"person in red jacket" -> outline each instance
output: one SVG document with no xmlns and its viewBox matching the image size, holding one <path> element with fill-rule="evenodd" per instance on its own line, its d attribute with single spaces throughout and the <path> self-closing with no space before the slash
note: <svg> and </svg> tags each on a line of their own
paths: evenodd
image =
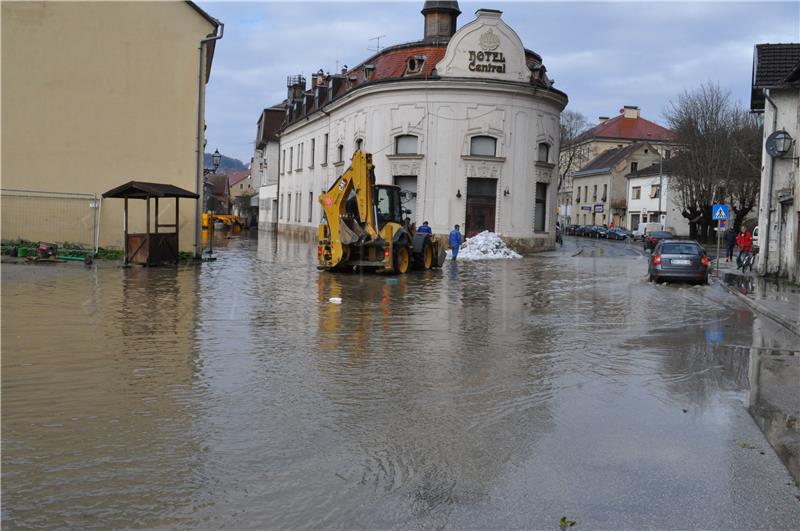
<svg viewBox="0 0 800 531">
<path fill-rule="evenodd" d="M 741 266 L 742 260 L 743 255 L 750 252 L 752 245 L 752 234 L 747 230 L 746 226 L 742 225 L 739 233 L 736 238 L 736 244 L 739 249 L 739 253 L 737 256 L 737 265 Z"/>
</svg>

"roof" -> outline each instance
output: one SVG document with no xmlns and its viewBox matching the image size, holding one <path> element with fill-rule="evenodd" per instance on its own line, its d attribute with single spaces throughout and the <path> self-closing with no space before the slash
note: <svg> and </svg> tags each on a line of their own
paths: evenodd
<svg viewBox="0 0 800 531">
<path fill-rule="evenodd" d="M 751 110 L 764 110 L 764 89 L 778 88 L 785 87 L 797 81 L 800 75 L 800 43 L 781 43 L 777 44 L 759 44 L 755 46 L 754 51 L 751 94 Z"/>
<path fill-rule="evenodd" d="M 579 177 L 585 175 L 599 173 L 605 173 L 610 172 L 615 165 L 629 157 L 640 148 L 648 144 L 643 143 L 634 143 L 624 147 L 609 149 L 602 152 L 573 174 L 573 177 Z"/>
<path fill-rule="evenodd" d="M 660 141 L 674 141 L 674 134 L 668 129 L 642 117 L 632 118 L 626 118 L 623 113 L 617 116 L 601 123 L 585 132 L 578 138 L 578 142 L 599 138 L 607 138 L 657 142 Z"/>
<path fill-rule="evenodd" d="M 197 199 L 199 196 L 195 193 L 169 184 L 131 181 L 102 194 L 102 198 L 132 198 L 145 199 L 149 197 L 170 198 L 190 198 Z"/>
<path fill-rule="evenodd" d="M 229 196 L 229 180 L 227 175 L 221 174 L 211 174 L 205 177 L 210 187 L 210 195 L 222 199 Z"/>
<path fill-rule="evenodd" d="M 457 1 L 431 0 L 425 1 L 425 3 L 421 13 L 424 14 L 431 11 L 449 11 L 453 12 L 457 15 L 461 13 L 459 6 Z"/>
<path fill-rule="evenodd" d="M 245 170 L 239 170 L 241 171 L 236 171 L 228 173 L 229 186 L 233 186 L 246 179 L 250 177 L 250 172 Z"/>
<path fill-rule="evenodd" d="M 626 175 L 627 178 L 648 177 L 662 175 L 674 174 L 678 166 L 677 158 L 669 158 L 646 167 Z"/>
</svg>

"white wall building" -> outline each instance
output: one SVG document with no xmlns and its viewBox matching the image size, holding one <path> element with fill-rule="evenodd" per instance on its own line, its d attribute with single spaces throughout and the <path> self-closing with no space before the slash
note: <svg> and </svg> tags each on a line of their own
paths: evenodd
<svg viewBox="0 0 800 531">
<path fill-rule="evenodd" d="M 273 228 L 278 220 L 278 200 L 279 158 L 279 140 L 277 133 L 282 125 L 285 114 L 285 106 L 281 104 L 270 108 L 264 109 L 259 117 L 256 141 L 251 169 L 251 175 L 254 185 L 258 187 L 258 223 L 259 229 L 265 229 Z"/>
<path fill-rule="evenodd" d="M 800 171 L 800 151 L 797 147 L 797 142 L 800 137 L 800 44 L 760 44 L 755 47 L 751 104 L 751 110 L 764 113 L 764 143 L 761 184 L 759 199 L 759 238 L 758 271 L 762 274 L 776 274 L 796 281 L 800 280 L 800 187 L 797 182 Z"/>
<path fill-rule="evenodd" d="M 648 167 L 628 175 L 627 202 L 628 206 L 627 221 L 627 227 L 634 231 L 640 222 L 660 223 L 664 229 L 678 236 L 689 236 L 689 222 L 682 214 L 682 210 L 677 201 L 677 191 L 670 186 L 669 161 L 663 163 L 656 163 Z"/>
<path fill-rule="evenodd" d="M 315 233 L 322 212 L 317 199 L 345 170 L 353 153 L 358 147 L 373 154 L 377 182 L 402 186 L 410 219 L 418 225 L 427 219 L 436 234 L 446 234 L 458 223 L 468 236 L 483 230 L 493 230 L 529 249 L 552 248 L 554 241 L 560 113 L 568 102 L 565 94 L 552 88 L 538 54 L 525 49 L 519 38 L 495 10 L 478 10 L 475 19 L 453 34 L 458 10 L 457 2 L 427 2 L 423 11 L 426 19 L 424 40 L 384 49 L 360 65 L 336 75 L 315 74 L 310 91 L 300 76 L 289 79 L 288 111 L 280 139 L 280 156 L 278 221 L 280 230 Z"/>
</svg>

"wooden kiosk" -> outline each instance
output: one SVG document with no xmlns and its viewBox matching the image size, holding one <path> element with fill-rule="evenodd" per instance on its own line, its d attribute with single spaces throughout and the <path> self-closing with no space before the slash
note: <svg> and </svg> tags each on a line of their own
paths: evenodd
<svg viewBox="0 0 800 531">
<path fill-rule="evenodd" d="M 103 194 L 102 198 L 124 198 L 124 224 L 125 264 L 138 264 L 148 266 L 152 266 L 164 264 L 177 264 L 179 257 L 179 202 L 180 198 L 198 199 L 198 194 L 189 191 L 169 184 L 165 184 L 131 181 Z M 129 233 L 128 199 L 140 199 L 146 201 L 146 229 L 144 233 Z M 163 224 L 159 223 L 159 199 L 175 198 L 175 216 L 174 223 Z M 151 199 L 155 199 L 154 231 L 150 232 L 151 222 Z M 167 232 L 161 232 L 164 228 L 173 230 Z"/>
</svg>

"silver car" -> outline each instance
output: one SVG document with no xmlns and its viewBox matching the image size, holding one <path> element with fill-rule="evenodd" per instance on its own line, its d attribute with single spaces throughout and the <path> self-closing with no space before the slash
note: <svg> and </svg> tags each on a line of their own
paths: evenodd
<svg viewBox="0 0 800 531">
<path fill-rule="evenodd" d="M 707 284 L 711 262 L 702 246 L 697 241 L 666 239 L 659 241 L 649 259 L 648 275 L 651 282 L 658 282 L 662 280 L 679 280 L 696 282 Z"/>
</svg>

